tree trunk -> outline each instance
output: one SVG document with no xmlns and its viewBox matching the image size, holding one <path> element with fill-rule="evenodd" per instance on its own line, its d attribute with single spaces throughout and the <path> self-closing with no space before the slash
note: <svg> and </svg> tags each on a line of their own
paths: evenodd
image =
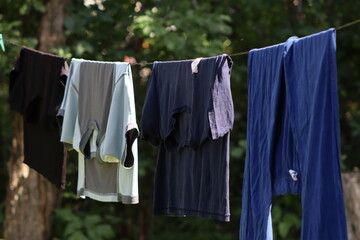
<svg viewBox="0 0 360 240">
<path fill-rule="evenodd" d="M 39 34 L 39 51 L 48 51 L 52 48 L 56 47 L 65 42 L 65 39 L 63 26 L 65 15 L 65 7 L 70 0 L 50 0 L 47 4 L 47 12 L 43 17 L 40 25 Z"/>
<path fill-rule="evenodd" d="M 9 185 L 7 190 L 6 205 L 5 234 L 5 239 L 9 240 L 36 239 L 42 240 L 48 239 L 49 233 L 51 226 L 51 214 L 57 198 L 58 190 L 49 182 L 36 172 L 23 163 L 24 157 L 23 152 L 24 148 L 23 143 L 23 119 L 21 115 L 16 112 L 14 123 L 15 134 L 13 139 L 10 159 L 8 163 L 9 179 Z"/>
<path fill-rule="evenodd" d="M 349 240 L 360 240 L 360 183 L 360 172 L 351 172 L 347 173 L 342 174 L 344 193 L 344 198 L 346 211 L 347 221 L 347 229 Z"/>
<path fill-rule="evenodd" d="M 23 119 L 21 115 L 16 112 L 14 122 L 14 135 L 12 143 L 11 155 L 8 164 L 9 180 L 9 184 L 7 188 L 4 235 L 6 240 L 18 240 L 29 239 L 44 240 L 49 239 L 52 222 L 52 212 L 59 199 L 59 192 L 56 187 L 35 171 L 31 169 L 23 163 L 24 157 L 23 132 Z M 39 50 L 44 51 L 48 51 L 53 48 L 64 42 L 64 33 L 63 29 L 64 15 L 64 10 L 68 0 L 50 0 L 47 4 L 47 11 L 42 18 L 39 31 Z"/>
</svg>

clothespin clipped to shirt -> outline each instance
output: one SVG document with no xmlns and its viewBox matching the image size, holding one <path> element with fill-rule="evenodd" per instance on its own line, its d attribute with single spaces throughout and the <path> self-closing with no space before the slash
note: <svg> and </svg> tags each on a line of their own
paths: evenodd
<svg viewBox="0 0 360 240">
<path fill-rule="evenodd" d="M 3 39 L 3 35 L 1 33 L 0 35 L 0 45 L 3 52 L 5 52 L 5 48 Z"/>
<path fill-rule="evenodd" d="M 194 60 L 191 64 L 192 73 L 195 74 L 193 73 L 198 73 L 198 65 L 200 62 L 202 58 L 198 58 Z"/>
</svg>

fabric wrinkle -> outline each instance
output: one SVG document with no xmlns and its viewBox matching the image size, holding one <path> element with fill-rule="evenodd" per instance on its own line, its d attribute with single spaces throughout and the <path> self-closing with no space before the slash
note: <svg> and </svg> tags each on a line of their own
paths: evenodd
<svg viewBox="0 0 360 240">
<path fill-rule="evenodd" d="M 347 239 L 345 215 L 339 163 L 340 159 L 338 101 L 336 79 L 335 32 L 333 28 L 329 30 L 301 38 L 291 37 L 285 43 L 250 51 L 249 56 L 249 71 L 248 80 L 249 88 L 247 146 L 247 150 L 243 188 L 243 204 L 240 228 L 240 239 L 272 239 L 271 216 L 268 211 L 272 204 L 272 196 L 286 194 L 301 194 L 302 214 L 302 222 L 301 239 L 326 239 L 343 240 Z"/>
<path fill-rule="evenodd" d="M 231 60 L 226 54 L 215 57 L 201 59 L 198 64 L 198 72 L 193 74 L 191 66 L 194 60 L 173 61 L 165 62 L 155 62 L 150 80 L 144 105 L 141 123 L 141 135 L 144 139 L 155 145 L 160 145 L 157 159 L 156 168 L 154 196 L 154 214 L 172 216 L 197 216 L 217 219 L 223 221 L 230 221 L 229 194 L 229 139 L 232 122 L 233 111 L 230 91 L 230 71 L 229 64 Z M 211 130 L 219 126 L 210 124 L 211 113 L 218 114 L 224 121 L 224 125 L 229 124 L 230 126 L 224 126 L 223 135 L 212 139 Z M 229 106 L 222 110 L 212 108 L 218 108 L 222 105 Z M 214 106 L 214 97 L 218 100 Z"/>
<path fill-rule="evenodd" d="M 137 138 L 139 133 L 136 121 L 135 105 L 131 69 L 129 63 L 92 61 L 80 59 L 73 59 L 70 68 L 70 84 L 60 109 L 58 113 L 59 118 L 63 118 L 63 128 L 60 140 L 67 146 L 69 150 L 74 149 L 78 152 L 79 169 L 78 180 L 78 195 L 83 198 L 88 197 L 99 201 L 112 202 L 120 201 L 125 204 L 138 204 L 138 171 Z"/>
<path fill-rule="evenodd" d="M 9 91 L 9 98 L 10 108 L 23 116 L 24 136 L 24 163 L 42 175 L 57 187 L 61 189 L 65 189 L 65 179 L 66 155 L 64 155 L 64 146 L 60 143 L 59 128 L 56 119 L 56 114 L 64 94 L 64 87 L 62 83 L 66 82 L 67 77 L 66 71 L 62 71 L 66 66 L 65 58 L 45 53 L 33 49 L 22 47 L 14 67 L 10 74 Z"/>
</svg>

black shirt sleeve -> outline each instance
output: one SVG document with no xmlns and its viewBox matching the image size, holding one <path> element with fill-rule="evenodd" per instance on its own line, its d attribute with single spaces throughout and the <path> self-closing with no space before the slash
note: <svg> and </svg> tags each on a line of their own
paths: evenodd
<svg viewBox="0 0 360 240">
<path fill-rule="evenodd" d="M 157 93 L 156 76 L 156 63 L 154 63 L 153 70 L 148 87 L 147 94 L 144 105 L 142 115 L 140 126 L 141 131 L 140 132 L 140 136 L 143 140 L 147 141 L 156 146 L 160 144 L 161 137 L 160 136 L 160 131 L 159 127 L 160 121 L 159 98 Z"/>
</svg>

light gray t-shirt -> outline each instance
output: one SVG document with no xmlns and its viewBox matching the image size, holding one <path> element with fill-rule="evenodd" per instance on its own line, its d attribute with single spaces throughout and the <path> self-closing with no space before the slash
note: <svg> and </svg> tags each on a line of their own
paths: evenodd
<svg viewBox="0 0 360 240">
<path fill-rule="evenodd" d="M 79 154 L 79 167 L 78 194 L 82 197 L 87 196 L 100 201 L 120 201 L 124 203 L 131 204 L 138 202 L 137 161 L 137 140 L 138 130 L 136 122 L 136 118 L 133 87 L 131 69 L 129 63 L 88 61 L 80 59 L 73 59 L 70 68 L 70 74 L 65 95 L 59 113 L 63 118 L 61 141 L 70 149 L 75 149 Z"/>
</svg>

